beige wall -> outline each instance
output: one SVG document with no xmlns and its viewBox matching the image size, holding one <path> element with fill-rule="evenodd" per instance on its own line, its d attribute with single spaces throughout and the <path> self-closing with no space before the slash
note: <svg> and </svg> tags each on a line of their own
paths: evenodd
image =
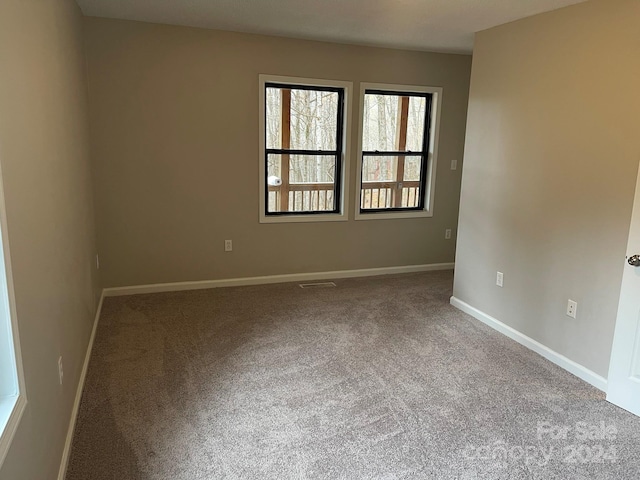
<svg viewBox="0 0 640 480">
<path fill-rule="evenodd" d="M 105 286 L 113 286 L 445 262 L 454 260 L 454 241 L 444 241 L 444 228 L 456 228 L 460 174 L 448 168 L 449 161 L 462 156 L 471 57 L 362 47 L 113 20 L 89 18 L 85 22 L 89 70 L 92 152 L 97 178 L 95 186 L 100 258 Z M 360 81 L 445 87 L 434 217 L 427 219 L 290 224 L 259 224 L 258 151 L 258 77 L 259 73 L 352 81 L 357 93 Z M 350 205 L 354 205 L 356 128 L 352 129 Z M 234 252 L 223 252 L 223 239 L 233 239 Z M 351 119 L 358 119 L 355 108 Z"/>
<path fill-rule="evenodd" d="M 475 41 L 461 202 L 454 296 L 605 377 L 607 373 L 640 151 L 638 81 L 640 77 L 640 3 L 635 0 L 595 0 L 478 33 Z M 568 298 L 579 302 L 577 320 L 564 316 Z M 504 289 L 494 286 L 497 270 L 504 272 Z"/>
<path fill-rule="evenodd" d="M 85 68 L 82 35 L 82 15 L 73 0 L 39 1 L 3 0 L 0 4 L 0 159 L 2 164 L 17 311 L 28 397 L 27 407 L 0 473 L 1 480 L 50 480 L 56 478 L 80 373 L 92 326 L 99 287 L 93 261 L 95 253 L 87 120 Z M 60 355 L 64 357 L 65 383 L 59 386 L 56 360 Z"/>
</svg>

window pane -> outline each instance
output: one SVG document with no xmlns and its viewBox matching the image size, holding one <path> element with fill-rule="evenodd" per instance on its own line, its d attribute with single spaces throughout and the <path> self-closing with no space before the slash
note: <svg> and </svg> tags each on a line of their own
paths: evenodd
<svg viewBox="0 0 640 480">
<path fill-rule="evenodd" d="M 306 150 L 336 150 L 336 146 L 338 103 L 338 92 L 303 90 L 292 89 L 291 94 L 291 148 Z"/>
<path fill-rule="evenodd" d="M 362 210 L 373 209 L 398 208 L 415 208 L 419 206 L 420 198 L 420 185 L 422 156 L 416 155 L 386 156 L 364 155 L 362 165 L 362 186 L 360 204 Z M 400 172 L 402 180 L 398 181 Z"/>
<path fill-rule="evenodd" d="M 426 98 L 422 97 L 410 97 L 408 109 L 407 127 L 406 146 L 406 150 L 416 152 L 421 152 L 423 148 L 423 143 L 425 124 L 425 120 Z"/>
<path fill-rule="evenodd" d="M 282 102 L 281 93 L 281 89 L 277 88 L 267 87 L 266 90 L 265 100 L 266 104 L 266 121 L 265 126 L 266 144 L 266 148 L 270 148 L 277 149 L 282 148 L 282 121 L 281 108 Z"/>
<path fill-rule="evenodd" d="M 397 96 L 375 94 L 365 94 L 363 116 L 363 150 L 368 151 L 393 151 L 398 150 L 397 142 L 398 98 Z"/>
<path fill-rule="evenodd" d="M 397 166 L 397 157 L 391 156 L 366 156 L 363 158 L 362 171 L 362 182 L 396 182 Z"/>
<path fill-rule="evenodd" d="M 333 184 L 335 180 L 335 166 L 336 162 L 335 156 L 319 155 L 290 155 L 290 168 L 289 173 L 290 183 L 329 183 Z"/>
<path fill-rule="evenodd" d="M 268 178 L 267 181 L 269 184 L 269 179 L 275 181 L 272 177 L 277 177 L 278 181 L 281 180 L 281 155 L 268 154 L 267 159 L 267 174 Z"/>
<path fill-rule="evenodd" d="M 290 155 L 268 154 L 267 175 L 268 203 L 267 212 L 271 213 L 282 212 L 301 212 L 332 211 L 336 210 L 334 193 L 335 189 L 336 157 L 332 155 Z M 288 168 L 289 183 L 283 182 L 283 176 Z M 286 164 L 281 163 L 289 159 Z"/>
<path fill-rule="evenodd" d="M 421 175 L 421 163 L 422 157 L 415 156 L 405 157 L 404 172 L 404 181 L 420 181 Z"/>
<path fill-rule="evenodd" d="M 403 151 L 408 150 L 418 152 L 422 152 L 424 131 L 424 121 L 426 102 L 425 97 L 392 95 L 385 95 L 373 93 L 367 93 L 364 98 L 363 123 L 363 151 Z"/>
<path fill-rule="evenodd" d="M 396 182 L 398 178 L 398 170 L 403 171 L 402 181 L 419 181 L 421 177 L 421 163 L 422 156 L 416 155 L 386 156 L 364 155 L 362 165 L 362 182 Z"/>
<path fill-rule="evenodd" d="M 13 341 L 10 322 L 9 311 L 0 311 L 0 398 L 15 394 L 17 389 L 15 382 L 15 365 L 13 351 Z M 0 419 L 0 434 L 4 426 Z"/>
<path fill-rule="evenodd" d="M 265 132 L 267 148 L 309 150 L 324 150 L 335 151 L 337 147 L 337 131 L 339 96 L 337 92 L 313 90 L 290 89 L 275 87 L 267 87 L 265 96 L 266 108 L 266 119 Z M 289 117 L 289 138 L 283 142 L 283 114 L 285 118 Z"/>
</svg>

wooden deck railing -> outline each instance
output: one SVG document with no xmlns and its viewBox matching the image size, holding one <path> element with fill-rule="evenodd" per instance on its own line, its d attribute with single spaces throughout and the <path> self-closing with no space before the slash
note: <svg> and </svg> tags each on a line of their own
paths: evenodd
<svg viewBox="0 0 640 480">
<path fill-rule="evenodd" d="M 360 203 L 361 209 L 402 208 L 413 208 L 419 205 L 420 185 L 420 181 L 405 181 L 403 182 L 363 182 Z"/>
<path fill-rule="evenodd" d="M 294 212 L 315 211 L 330 211 L 334 210 L 334 183 L 290 183 L 288 186 L 288 211 Z M 269 186 L 269 205 L 275 206 L 276 211 L 282 211 L 282 186 Z"/>
<path fill-rule="evenodd" d="M 406 181 L 404 182 L 363 182 L 360 198 L 360 205 L 362 209 L 371 209 L 392 208 L 398 206 L 405 208 L 411 208 L 419 206 L 420 190 L 420 181 Z M 290 183 L 288 187 L 288 211 L 293 212 L 316 211 L 330 211 L 334 209 L 334 183 Z M 268 186 L 270 211 L 282 211 L 282 186 Z M 396 202 L 396 194 L 402 196 Z"/>
</svg>

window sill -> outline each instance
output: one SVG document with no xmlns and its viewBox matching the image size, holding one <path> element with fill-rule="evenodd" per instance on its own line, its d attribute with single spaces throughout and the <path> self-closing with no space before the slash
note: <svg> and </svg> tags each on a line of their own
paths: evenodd
<svg viewBox="0 0 640 480">
<path fill-rule="evenodd" d="M 9 449 L 12 440 L 21 419 L 27 403 L 24 395 L 14 395 L 0 398 L 0 466 L 4 461 L 5 457 Z"/>
<path fill-rule="evenodd" d="M 302 215 L 275 215 L 273 216 L 261 215 L 260 219 L 260 223 L 266 224 L 273 223 L 306 223 L 329 222 L 334 222 L 347 221 L 348 219 L 346 215 L 333 213 L 335 214 L 324 214 Z"/>
<path fill-rule="evenodd" d="M 434 216 L 432 212 L 425 210 L 413 210 L 404 212 L 400 211 L 380 212 L 362 213 L 357 211 L 355 215 L 355 220 L 377 220 L 396 219 L 419 218 L 426 218 Z"/>
</svg>

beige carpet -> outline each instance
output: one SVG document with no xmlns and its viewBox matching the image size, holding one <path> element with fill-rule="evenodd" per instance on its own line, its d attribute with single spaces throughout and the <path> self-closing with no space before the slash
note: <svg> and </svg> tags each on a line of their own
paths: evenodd
<svg viewBox="0 0 640 480">
<path fill-rule="evenodd" d="M 358 279 L 336 280 L 337 288 L 304 289 L 288 284 L 106 298 L 103 308 L 76 429 L 66 480 L 339 479 L 640 479 L 640 419 L 607 403 L 602 393 L 449 305 L 452 272 L 430 273 Z"/>
</svg>

